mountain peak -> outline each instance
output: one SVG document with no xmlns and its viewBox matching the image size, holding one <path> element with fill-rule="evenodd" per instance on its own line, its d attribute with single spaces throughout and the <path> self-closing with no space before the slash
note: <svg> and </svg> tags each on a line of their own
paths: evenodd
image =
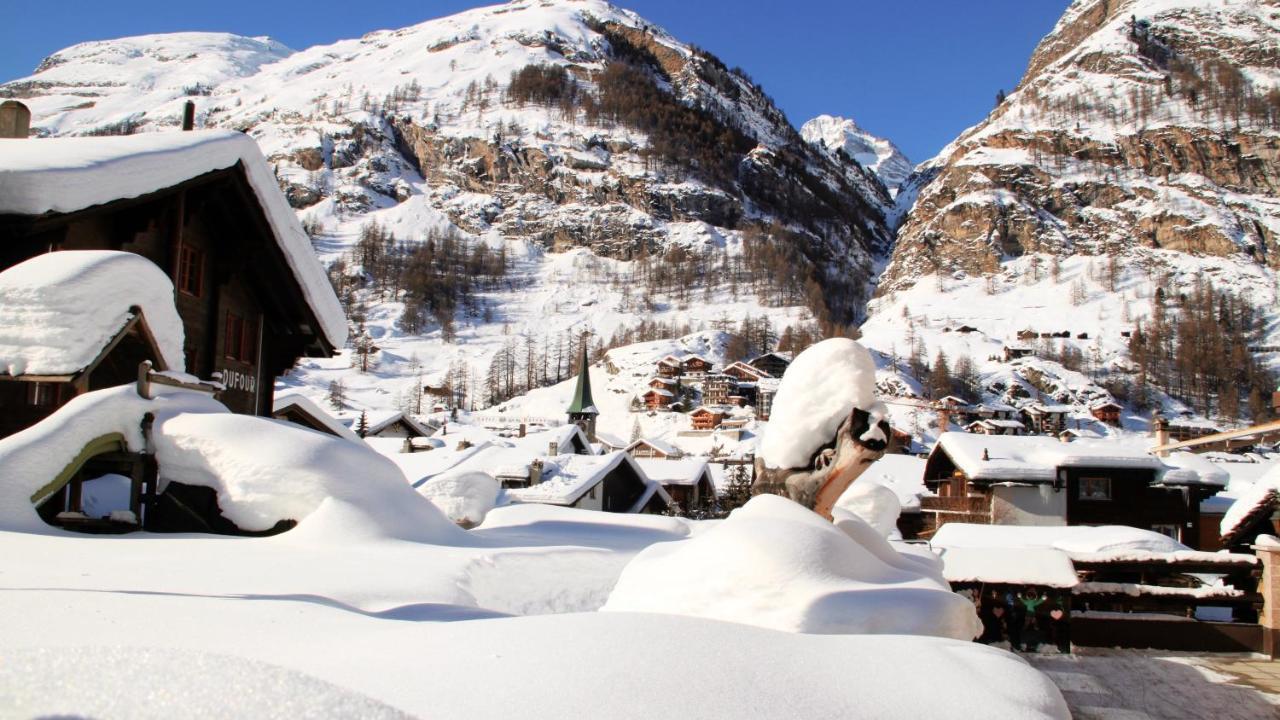
<svg viewBox="0 0 1280 720">
<path fill-rule="evenodd" d="M 899 188 L 912 172 L 912 165 L 905 155 L 890 141 L 872 134 L 862 128 L 852 119 L 824 114 L 807 121 L 801 128 L 801 135 L 808 142 L 821 147 L 834 154 L 839 151 L 877 176 L 895 198 Z"/>
</svg>

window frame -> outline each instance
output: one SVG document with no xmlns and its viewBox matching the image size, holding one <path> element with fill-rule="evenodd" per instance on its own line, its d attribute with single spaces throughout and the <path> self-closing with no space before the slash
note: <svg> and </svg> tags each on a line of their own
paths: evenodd
<svg viewBox="0 0 1280 720">
<path fill-rule="evenodd" d="M 204 283 L 205 253 L 202 249 L 188 242 L 180 242 L 178 250 L 178 260 L 177 275 L 175 284 L 180 293 L 196 298 L 202 298 L 204 294 Z"/>
<path fill-rule="evenodd" d="M 1078 500 L 1088 502 L 1108 502 L 1114 499 L 1112 478 L 1095 476 L 1081 476 L 1078 481 L 1077 491 L 1076 495 Z M 1105 493 L 1101 495 L 1092 493 L 1086 494 L 1086 484 L 1091 484 L 1093 483 L 1101 483 L 1101 487 L 1105 489 Z"/>
</svg>

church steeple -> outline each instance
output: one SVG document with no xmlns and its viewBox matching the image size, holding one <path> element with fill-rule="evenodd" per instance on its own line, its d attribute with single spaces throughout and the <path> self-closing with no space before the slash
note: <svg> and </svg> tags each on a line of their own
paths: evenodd
<svg viewBox="0 0 1280 720">
<path fill-rule="evenodd" d="M 587 350 L 587 335 L 583 334 L 579 364 L 579 371 L 574 396 L 567 410 L 569 422 L 582 428 L 590 442 L 595 442 L 595 430 L 596 418 L 599 412 L 595 405 L 592 395 L 589 372 L 589 364 Z"/>
</svg>

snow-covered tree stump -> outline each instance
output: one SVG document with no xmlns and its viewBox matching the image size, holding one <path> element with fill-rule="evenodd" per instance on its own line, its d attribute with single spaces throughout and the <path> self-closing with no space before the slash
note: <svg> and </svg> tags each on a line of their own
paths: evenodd
<svg viewBox="0 0 1280 720">
<path fill-rule="evenodd" d="M 884 405 L 874 398 L 875 365 L 869 353 L 856 341 L 840 338 L 820 342 L 799 355 L 785 373 L 776 395 L 769 423 L 755 461 L 754 494 L 770 493 L 785 496 L 830 520 L 835 503 L 868 466 L 884 454 L 891 434 Z"/>
</svg>

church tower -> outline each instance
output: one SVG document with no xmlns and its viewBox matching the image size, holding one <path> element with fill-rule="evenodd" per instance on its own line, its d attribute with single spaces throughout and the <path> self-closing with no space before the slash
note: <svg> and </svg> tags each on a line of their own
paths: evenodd
<svg viewBox="0 0 1280 720">
<path fill-rule="evenodd" d="M 571 404 L 567 410 L 569 423 L 578 425 L 584 432 L 591 443 L 596 442 L 596 419 L 599 413 L 594 403 L 591 390 L 587 349 L 587 336 L 583 335 L 576 388 Z"/>
</svg>

